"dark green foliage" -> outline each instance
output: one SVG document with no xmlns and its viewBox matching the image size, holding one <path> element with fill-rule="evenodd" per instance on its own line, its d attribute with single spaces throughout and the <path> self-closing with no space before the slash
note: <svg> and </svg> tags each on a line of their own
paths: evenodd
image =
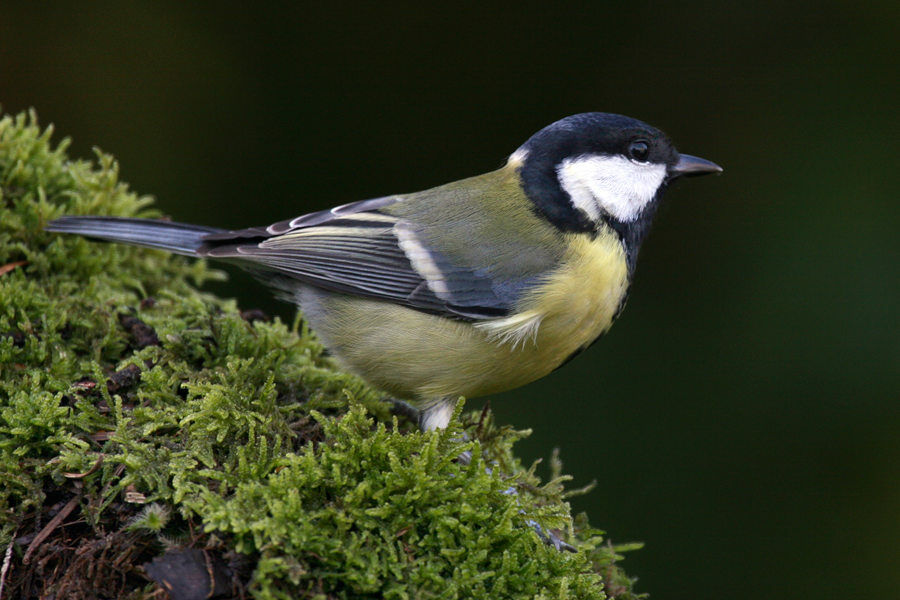
<svg viewBox="0 0 900 600">
<path fill-rule="evenodd" d="M 41 231 L 47 220 L 66 214 L 155 215 L 149 198 L 136 196 L 118 181 L 117 163 L 98 151 L 96 163 L 68 160 L 64 142 L 54 149 L 31 115 L 0 120 L 0 554 L 12 544 L 12 567 L 4 584 L 13 597 L 146 597 L 155 589 L 139 566 L 172 547 L 204 548 L 230 563 L 233 591 L 263 598 L 582 598 L 631 597 L 630 582 L 615 565 L 615 552 L 583 518 L 573 525 L 556 459 L 551 482 L 543 484 L 513 456 L 510 448 L 524 433 L 494 426 L 489 414 L 459 414 L 446 432 L 419 433 L 412 424 L 390 417 L 390 403 L 353 376 L 337 371 L 312 334 L 299 324 L 245 320 L 233 303 L 202 293 L 193 286 L 223 275 L 204 264 L 156 251 L 98 243 Z M 580 551 L 572 555 L 541 544 L 527 519 L 559 529 Z M 54 525 L 52 518 L 67 506 L 73 511 Z M 473 453 L 467 466 L 456 459 L 464 449 Z"/>
</svg>

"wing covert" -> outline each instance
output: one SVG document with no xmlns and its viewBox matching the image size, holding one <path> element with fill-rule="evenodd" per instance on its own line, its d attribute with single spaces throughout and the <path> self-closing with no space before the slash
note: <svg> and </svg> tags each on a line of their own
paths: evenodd
<svg viewBox="0 0 900 600">
<path fill-rule="evenodd" d="M 389 301 L 434 314 L 462 320 L 476 320 L 508 315 L 512 307 L 495 293 L 493 283 L 487 275 L 461 265 L 455 265 L 440 253 L 422 243 L 409 222 L 379 210 L 403 199 L 393 196 L 356 202 L 263 227 L 213 234 L 205 237 L 200 254 L 213 258 L 243 259 L 280 274 L 324 289 Z"/>
</svg>

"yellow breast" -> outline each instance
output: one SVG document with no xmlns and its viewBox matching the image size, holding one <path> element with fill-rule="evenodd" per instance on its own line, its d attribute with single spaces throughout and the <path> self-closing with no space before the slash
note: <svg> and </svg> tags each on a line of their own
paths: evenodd
<svg viewBox="0 0 900 600">
<path fill-rule="evenodd" d="M 346 365 L 374 384 L 399 397 L 416 400 L 460 396 L 475 397 L 518 387 L 548 374 L 570 356 L 590 343 L 610 327 L 627 290 L 628 281 L 625 253 L 615 233 L 608 229 L 594 237 L 573 234 L 560 267 L 548 275 L 545 283 L 523 298 L 513 316 L 473 324 L 446 319 L 389 303 L 350 297 L 332 297 L 329 301 L 328 318 L 313 324 L 327 344 Z"/>
<path fill-rule="evenodd" d="M 513 349 L 509 359 L 527 364 L 543 376 L 575 352 L 587 346 L 610 327 L 626 294 L 628 283 L 625 252 L 616 235 L 609 230 L 592 239 L 583 235 L 571 235 L 566 258 L 560 268 L 550 275 L 545 283 L 524 298 L 514 316 L 489 321 L 476 325 L 494 340 Z"/>
</svg>

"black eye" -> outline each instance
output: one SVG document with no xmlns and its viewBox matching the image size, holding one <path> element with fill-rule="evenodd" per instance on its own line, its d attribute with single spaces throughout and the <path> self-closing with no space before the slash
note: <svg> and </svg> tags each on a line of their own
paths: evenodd
<svg viewBox="0 0 900 600">
<path fill-rule="evenodd" d="M 646 162 L 649 155 L 649 145 L 646 141 L 640 140 L 631 142 L 629 146 L 628 151 L 629 156 L 633 159 L 642 162 Z"/>
</svg>

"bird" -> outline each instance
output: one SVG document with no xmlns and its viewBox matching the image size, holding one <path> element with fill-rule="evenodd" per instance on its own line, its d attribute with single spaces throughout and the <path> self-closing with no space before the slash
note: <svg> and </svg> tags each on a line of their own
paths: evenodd
<svg viewBox="0 0 900 600">
<path fill-rule="evenodd" d="M 422 191 L 362 200 L 264 226 L 233 230 L 161 220 L 104 216 L 65 216 L 47 223 L 45 230 L 165 250 L 178 254 L 236 262 L 299 306 L 304 318 L 338 362 L 380 390 L 414 408 L 423 431 L 447 427 L 458 397 L 474 398 L 520 387 L 554 371 L 606 333 L 624 308 L 640 248 L 667 187 L 678 178 L 722 172 L 721 167 L 706 159 L 679 153 L 665 133 L 635 118 L 609 113 L 591 112 L 568 116 L 541 129 L 515 150 L 499 169 Z"/>
</svg>

